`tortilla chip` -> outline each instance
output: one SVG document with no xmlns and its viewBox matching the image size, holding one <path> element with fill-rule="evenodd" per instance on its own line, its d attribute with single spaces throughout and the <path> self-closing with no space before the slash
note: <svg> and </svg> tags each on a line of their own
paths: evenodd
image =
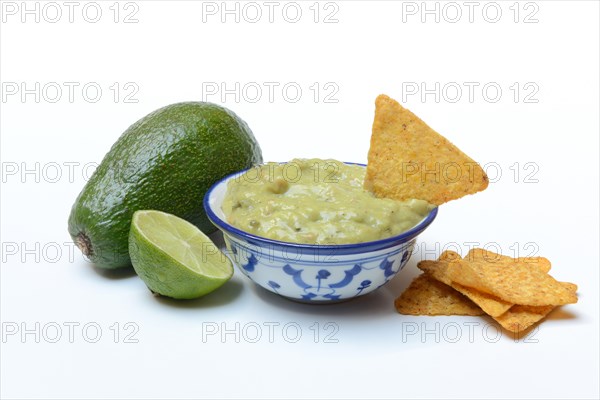
<svg viewBox="0 0 600 400">
<path fill-rule="evenodd" d="M 516 263 L 525 263 L 531 266 L 537 267 L 541 272 L 549 272 L 551 268 L 551 263 L 546 257 L 524 257 L 514 258 L 495 253 L 490 251 L 479 248 L 474 248 L 469 251 L 466 256 L 465 259 L 470 261 L 473 260 L 493 262 L 499 260 L 511 260 Z"/>
<path fill-rule="evenodd" d="M 453 281 L 452 287 L 470 299 L 475 303 L 487 314 L 493 317 L 502 315 L 510 309 L 513 305 L 513 304 L 502 300 L 495 296 L 466 287 L 454 282 Z"/>
<path fill-rule="evenodd" d="M 566 289 L 573 292 L 574 293 L 576 293 L 578 289 L 578 285 L 575 284 L 570 282 L 560 282 Z"/>
<path fill-rule="evenodd" d="M 427 274 L 421 274 L 411 282 L 409 286 L 394 302 L 397 311 L 402 314 L 411 315 L 428 315 L 432 316 L 437 315 L 484 315 L 483 311 L 476 305 L 468 299 L 450 287 L 432 278 Z"/>
<path fill-rule="evenodd" d="M 506 302 L 523 305 L 537 306 L 570 304 L 578 302 L 575 291 L 557 281 L 545 272 L 538 268 L 532 268 L 525 262 L 516 262 L 510 258 L 501 258 L 495 261 L 488 261 L 475 259 L 470 261 L 464 260 L 459 260 L 448 263 L 447 274 L 451 281 L 470 288 L 493 295 Z"/>
<path fill-rule="evenodd" d="M 438 257 L 438 261 L 451 261 L 463 258 L 456 252 L 450 250 L 446 250 Z"/>
<path fill-rule="evenodd" d="M 518 333 L 525 330 L 542 319 L 554 309 L 555 307 L 551 305 L 545 306 L 537 306 L 515 305 L 512 308 L 502 315 L 497 317 L 493 317 L 502 327 L 512 332 Z"/>
<path fill-rule="evenodd" d="M 414 114 L 386 95 L 379 95 L 376 100 L 376 107 L 371 139 L 364 187 L 377 196 L 399 200 L 422 199 L 436 206 L 483 190 L 488 187 L 488 178 L 483 170 L 476 162 L 431 128 Z"/>
<path fill-rule="evenodd" d="M 524 257 L 515 259 L 481 249 L 472 249 L 463 260 L 457 252 L 446 251 L 435 261 L 426 260 L 418 262 L 418 267 L 425 272 L 422 276 L 428 277 L 456 290 L 468 298 L 484 312 L 496 320 L 503 328 L 515 333 L 523 332 L 548 315 L 558 304 L 562 304 L 566 301 L 577 302 L 577 285 L 567 282 L 557 282 L 547 273 L 550 269 L 550 261 L 542 257 Z M 494 294 L 479 290 L 478 287 L 491 287 L 495 290 Z M 531 303 L 551 302 L 547 304 L 516 304 L 516 300 Z M 465 281 L 475 287 L 464 286 Z M 540 281 L 541 287 L 535 284 Z M 507 296 L 501 298 L 499 294 Z"/>
<path fill-rule="evenodd" d="M 444 261 L 448 259 L 455 260 L 460 259 L 459 254 L 452 252 L 453 253 L 444 252 L 439 258 L 440 261 L 420 261 L 417 267 L 429 274 L 435 279 L 451 287 L 467 297 L 481 308 L 487 314 L 493 316 L 500 316 L 509 310 L 514 304 L 506 302 L 492 295 L 478 291 L 474 289 L 452 282 L 448 275 L 448 262 Z"/>
</svg>

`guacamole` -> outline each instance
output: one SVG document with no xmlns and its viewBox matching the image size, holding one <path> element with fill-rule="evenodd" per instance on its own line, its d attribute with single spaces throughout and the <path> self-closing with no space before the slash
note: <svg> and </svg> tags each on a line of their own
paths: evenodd
<svg viewBox="0 0 600 400">
<path fill-rule="evenodd" d="M 362 166 L 345 164 L 336 160 L 308 159 L 294 159 L 287 164 L 269 163 L 254 167 L 228 182 L 227 190 L 222 206 L 227 222 L 235 227 L 255 235 L 281 241 L 306 244 L 346 244 L 372 241 L 397 235 L 415 226 L 435 207 L 423 200 L 412 200 L 404 202 L 383 198 L 377 198 L 362 187 L 366 169 Z"/>
</svg>

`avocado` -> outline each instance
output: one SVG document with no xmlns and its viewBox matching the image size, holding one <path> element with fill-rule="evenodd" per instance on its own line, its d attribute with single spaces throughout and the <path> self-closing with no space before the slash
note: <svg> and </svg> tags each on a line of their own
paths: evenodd
<svg viewBox="0 0 600 400">
<path fill-rule="evenodd" d="M 214 104 L 202 102 L 184 102 L 170 105 L 157 110 L 144 117 L 132 125 L 124 132 L 106 155 L 77 198 L 71 210 L 68 222 L 69 233 L 78 247 L 96 266 L 109 269 L 131 266 L 128 250 L 128 236 L 133 213 L 138 210 L 156 210 L 170 213 L 185 219 L 197 226 L 207 235 L 216 229 L 208 220 L 202 205 L 203 196 L 211 185 L 227 175 L 262 162 L 261 150 L 252 132 L 246 123 L 230 110 Z"/>
</svg>

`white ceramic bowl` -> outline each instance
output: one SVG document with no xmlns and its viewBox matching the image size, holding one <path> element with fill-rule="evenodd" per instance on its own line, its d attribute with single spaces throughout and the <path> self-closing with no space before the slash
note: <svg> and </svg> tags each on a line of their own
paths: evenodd
<svg viewBox="0 0 600 400">
<path fill-rule="evenodd" d="M 257 284 L 270 291 L 293 300 L 311 303 L 329 303 L 351 299 L 371 292 L 387 283 L 404 267 L 410 258 L 416 237 L 430 225 L 437 216 L 438 209 L 434 208 L 419 224 L 402 234 L 380 240 L 354 244 L 332 245 L 313 245 L 284 242 L 257 236 L 241 230 L 227 223 L 221 205 L 225 195 L 228 181 L 246 171 L 241 171 L 228 176 L 214 184 L 207 192 L 204 198 L 204 207 L 211 222 L 222 231 L 230 256 L 241 272 Z"/>
</svg>

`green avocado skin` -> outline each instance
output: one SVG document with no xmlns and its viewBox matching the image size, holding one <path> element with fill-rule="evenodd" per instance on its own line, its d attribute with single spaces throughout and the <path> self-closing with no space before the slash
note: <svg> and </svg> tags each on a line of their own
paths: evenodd
<svg viewBox="0 0 600 400">
<path fill-rule="evenodd" d="M 204 194 L 212 184 L 227 175 L 262 162 L 261 150 L 248 125 L 230 110 L 214 104 L 199 102 L 186 102 L 170 105 L 155 111 L 135 123 L 126 130 L 112 147 L 85 186 L 72 207 L 68 222 L 68 232 L 87 257 L 99 267 L 111 269 L 131 266 L 128 248 L 128 236 L 133 213 L 138 210 L 152 209 L 174 214 L 191 222 L 207 234 L 216 230 L 207 218 L 202 203 Z"/>
</svg>

